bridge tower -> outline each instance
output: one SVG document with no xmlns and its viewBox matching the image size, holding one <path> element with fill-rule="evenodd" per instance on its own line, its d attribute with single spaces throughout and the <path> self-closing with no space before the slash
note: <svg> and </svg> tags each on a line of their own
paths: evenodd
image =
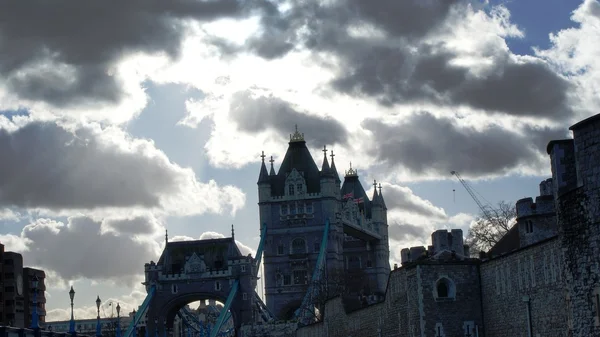
<svg viewBox="0 0 600 337">
<path fill-rule="evenodd" d="M 256 267 L 255 259 L 250 256 L 243 256 L 237 246 L 233 237 L 227 238 L 189 241 L 167 242 L 158 262 L 152 262 L 145 264 L 145 284 L 149 295 L 139 311 L 147 311 L 147 330 L 149 336 L 168 336 L 165 330 L 172 329 L 175 317 L 184 306 L 191 302 L 209 299 L 213 299 L 225 304 L 228 308 L 236 330 L 243 324 L 251 324 L 257 315 L 255 311 L 256 301 L 261 301 L 255 296 L 256 278 Z M 230 314 L 223 314 L 224 319 Z"/>
<path fill-rule="evenodd" d="M 353 263 L 357 258 L 362 261 L 362 267 L 375 283 L 373 290 L 385 290 L 385 284 L 379 289 L 376 270 L 387 270 L 386 281 L 389 270 L 387 236 L 387 223 L 383 198 L 379 202 L 376 220 L 371 219 L 371 203 L 358 180 L 358 175 L 353 175 L 351 184 L 345 179 L 343 188 L 335 165 L 333 152 L 329 163 L 326 146 L 323 150 L 323 159 L 320 171 L 307 147 L 304 137 L 297 129 L 290 137 L 286 153 L 277 173 L 271 156 L 269 171 L 264 160 L 264 152 L 258 181 L 260 222 L 267 225 L 264 253 L 264 278 L 267 307 L 278 319 L 290 319 L 301 304 L 308 290 L 319 253 L 326 221 L 330 223 L 326 252 L 325 271 L 320 281 L 325 289 L 336 290 L 342 282 L 346 282 L 346 270 L 359 266 Z M 374 258 L 377 253 L 387 261 L 379 266 Z M 365 199 L 368 204 L 368 214 L 359 212 Z M 350 190 L 363 192 L 343 198 Z M 348 237 L 359 238 L 348 244 Z M 377 245 L 385 238 L 385 245 Z M 383 232 L 376 232 L 375 227 Z M 361 240 L 366 242 L 357 245 Z"/>
</svg>

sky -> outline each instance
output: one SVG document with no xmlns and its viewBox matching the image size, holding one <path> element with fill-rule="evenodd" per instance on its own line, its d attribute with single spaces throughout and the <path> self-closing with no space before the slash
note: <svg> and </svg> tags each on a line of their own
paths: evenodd
<svg viewBox="0 0 600 337">
<path fill-rule="evenodd" d="M 324 145 L 333 150 L 340 175 L 352 163 L 369 194 L 374 178 L 382 184 L 390 228 L 390 264 L 399 262 L 401 248 L 427 244 L 432 230 L 459 227 L 466 232 L 480 210 L 450 171 L 455 170 L 490 204 L 538 195 L 538 183 L 551 175 L 545 147 L 550 140 L 570 137 L 567 127 L 598 112 L 600 83 L 600 1 L 592 0 L 471 1 L 467 0 L 258 0 L 86 1 L 0 0 L 0 241 L 7 250 L 23 253 L 25 265 L 46 270 L 48 321 L 69 318 L 69 285 L 75 287 L 75 318 L 94 318 L 96 295 L 103 300 L 102 315 L 110 315 L 109 302 L 120 302 L 123 312 L 129 312 L 144 300 L 143 263 L 159 259 L 167 229 L 170 241 L 230 236 L 232 223 L 241 251 L 251 253 L 258 247 L 257 183 L 262 150 L 279 166 L 296 123 L 319 166 Z"/>
</svg>

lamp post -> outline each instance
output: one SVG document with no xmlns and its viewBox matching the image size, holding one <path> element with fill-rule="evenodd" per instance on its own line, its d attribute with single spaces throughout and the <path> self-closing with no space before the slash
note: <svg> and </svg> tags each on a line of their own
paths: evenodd
<svg viewBox="0 0 600 337">
<path fill-rule="evenodd" d="M 101 331 L 100 316 L 100 310 L 101 300 L 98 295 L 96 302 L 97 310 L 97 318 L 96 335 L 97 337 L 101 337 L 102 335 Z"/>
<path fill-rule="evenodd" d="M 38 284 L 39 280 L 36 274 L 35 276 L 35 273 L 32 279 L 32 282 L 34 290 L 33 299 L 33 306 L 31 324 L 31 329 L 39 329 L 38 319 L 37 306 L 37 298 Z"/>
<path fill-rule="evenodd" d="M 116 337 L 121 337 L 120 322 L 120 306 L 118 302 L 116 309 L 117 313 L 117 324 Z"/>
<path fill-rule="evenodd" d="M 71 288 L 69 292 L 70 301 L 71 309 L 71 316 L 69 328 L 69 333 L 73 335 L 75 335 L 76 334 L 75 327 L 74 315 L 73 304 L 75 293 L 75 292 L 72 285 Z"/>
<path fill-rule="evenodd" d="M 165 318 L 164 323 L 164 336 L 167 337 L 167 322 Z"/>
<path fill-rule="evenodd" d="M 158 334 L 158 318 L 155 318 L 154 322 L 155 324 L 155 335 L 156 337 L 160 336 Z"/>
</svg>

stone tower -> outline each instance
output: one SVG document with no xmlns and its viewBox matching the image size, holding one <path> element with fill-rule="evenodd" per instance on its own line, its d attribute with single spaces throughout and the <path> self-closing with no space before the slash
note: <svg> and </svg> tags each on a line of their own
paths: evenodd
<svg viewBox="0 0 600 337">
<path fill-rule="evenodd" d="M 368 274 L 371 293 L 384 292 L 389 270 L 389 247 L 387 241 L 387 224 L 385 204 L 377 191 L 376 208 L 372 206 L 355 174 L 347 174 L 342 187 L 332 152 L 330 163 L 327 157 L 327 148 L 323 149 L 323 159 L 320 171 L 307 147 L 304 136 L 296 130 L 291 136 L 286 153 L 277 173 L 274 169 L 272 156 L 268 170 L 263 156 L 258 182 L 260 222 L 268 225 L 264 250 L 264 278 L 267 307 L 280 319 L 289 319 L 300 306 L 308 288 L 318 256 L 326 220 L 330 221 L 325 270 L 321 283 L 331 290 L 340 288 L 340 282 L 346 282 L 347 270 L 357 270 L 356 276 Z M 348 224 L 355 224 L 359 239 L 352 239 L 348 233 Z M 379 230 L 378 240 L 373 239 L 375 227 Z M 365 280 L 356 278 L 356 283 L 362 284 Z M 373 221 L 371 215 L 374 209 L 376 215 Z M 367 233 L 361 235 L 362 225 Z"/>
<path fill-rule="evenodd" d="M 565 297 L 570 331 L 570 336 L 600 336 L 600 271 L 598 267 L 600 260 L 599 250 L 600 244 L 600 166 L 600 115 L 595 115 L 572 126 L 573 139 L 552 141 L 548 144 L 547 151 L 551 158 L 553 190 L 556 202 L 559 236 L 563 252 L 563 273 L 566 282 Z"/>
</svg>

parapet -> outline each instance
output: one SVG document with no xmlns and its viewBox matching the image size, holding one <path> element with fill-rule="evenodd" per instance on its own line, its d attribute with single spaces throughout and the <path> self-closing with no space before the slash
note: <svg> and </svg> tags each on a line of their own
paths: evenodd
<svg viewBox="0 0 600 337">
<path fill-rule="evenodd" d="M 443 228 L 442 230 L 438 230 L 433 233 L 432 236 L 433 253 L 435 254 L 444 251 L 453 251 L 462 254 L 464 250 L 464 244 L 463 233 L 461 229 L 453 229 L 449 232 Z"/>
<path fill-rule="evenodd" d="M 548 143 L 547 152 L 551 158 L 551 165 L 553 180 L 553 190 L 556 196 L 559 196 L 577 187 L 577 175 L 574 144 L 573 139 L 565 139 L 563 140 L 555 140 Z"/>
<path fill-rule="evenodd" d="M 432 256 L 444 252 L 452 252 L 461 256 L 469 256 L 469 247 L 464 244 L 463 233 L 462 229 L 453 229 L 450 231 L 444 229 L 435 231 L 432 235 L 432 245 L 428 246 L 427 248 L 423 246 L 419 246 L 401 249 L 401 263 L 404 264 L 408 262 L 412 262 L 417 260 L 422 256 Z"/>
<path fill-rule="evenodd" d="M 518 220 L 523 217 L 537 215 L 546 215 L 555 213 L 555 202 L 552 188 L 547 186 L 552 184 L 552 179 L 548 179 L 541 182 L 540 185 L 540 191 L 541 195 L 536 197 L 535 203 L 531 197 L 521 199 L 516 202 L 517 221 Z"/>
<path fill-rule="evenodd" d="M 539 186 L 540 192 L 540 196 L 544 196 L 548 195 L 552 196 L 554 195 L 553 182 L 552 178 L 549 178 L 545 180 L 541 182 L 540 182 Z"/>
<path fill-rule="evenodd" d="M 423 246 L 417 246 L 409 248 L 405 248 L 401 250 L 401 263 L 404 264 L 408 262 L 416 261 L 419 257 L 424 256 L 427 251 L 425 247 Z"/>
</svg>

